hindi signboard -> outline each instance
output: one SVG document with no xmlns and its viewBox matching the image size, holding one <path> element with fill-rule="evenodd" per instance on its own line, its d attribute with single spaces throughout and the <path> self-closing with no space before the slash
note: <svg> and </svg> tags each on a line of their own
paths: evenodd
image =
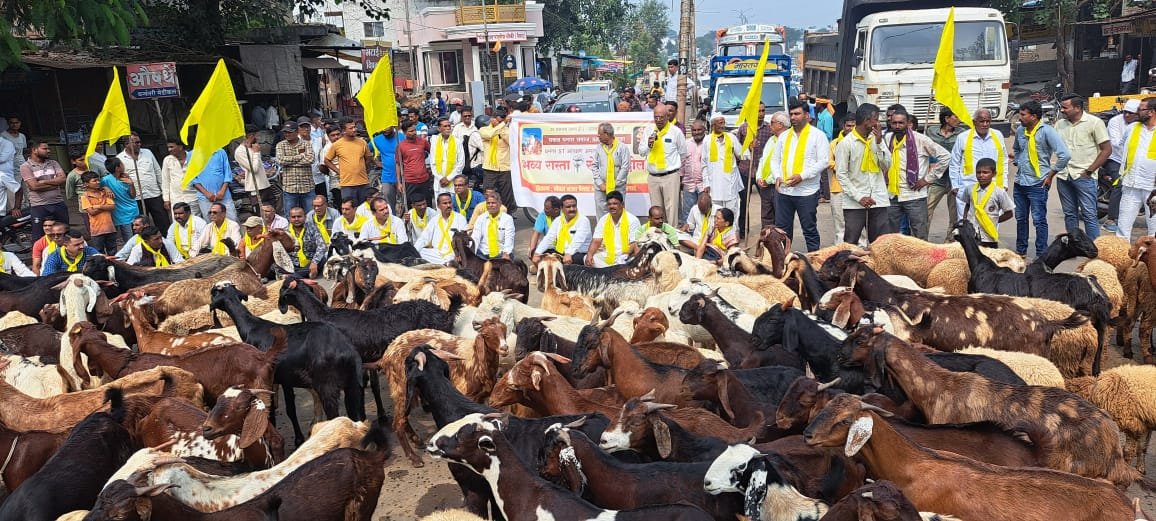
<svg viewBox="0 0 1156 521">
<path fill-rule="evenodd" d="M 381 58 L 385 53 L 390 52 L 390 47 L 375 45 L 365 45 L 361 50 L 361 59 L 363 72 L 368 74 L 373 72 Z"/>
<path fill-rule="evenodd" d="M 130 98 L 136 100 L 143 100 L 176 97 L 180 97 L 180 91 L 175 62 L 157 62 L 159 63 L 126 64 L 126 79 Z"/>
</svg>

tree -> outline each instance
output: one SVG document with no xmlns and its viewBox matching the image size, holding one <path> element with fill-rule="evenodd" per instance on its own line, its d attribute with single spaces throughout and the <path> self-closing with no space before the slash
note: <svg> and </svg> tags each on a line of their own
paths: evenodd
<svg viewBox="0 0 1156 521">
<path fill-rule="evenodd" d="M 616 35 L 622 32 L 622 21 L 626 18 L 629 6 L 626 0 L 545 0 L 543 11 L 544 36 L 539 40 L 539 47 L 545 50 L 583 50 L 592 55 L 609 55 Z"/>
<path fill-rule="evenodd" d="M 1120 0 L 1044 0 L 1037 2 L 1024 2 L 1020 0 L 993 0 L 993 7 L 1003 11 L 1008 21 L 1019 23 L 1027 22 L 1056 28 L 1057 74 L 1066 89 L 1073 90 L 1075 86 L 1073 67 L 1073 58 L 1069 52 L 1069 46 L 1073 44 L 1074 24 L 1082 18 L 1103 19 L 1108 18 L 1113 10 L 1120 4 Z"/>
</svg>

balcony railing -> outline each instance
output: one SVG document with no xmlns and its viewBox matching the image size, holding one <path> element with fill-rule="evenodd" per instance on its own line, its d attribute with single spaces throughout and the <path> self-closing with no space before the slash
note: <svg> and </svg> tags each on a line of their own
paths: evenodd
<svg viewBox="0 0 1156 521">
<path fill-rule="evenodd" d="M 464 6 L 460 4 L 455 14 L 456 25 L 479 25 L 485 23 L 510 23 L 526 21 L 526 11 L 524 2 L 516 4 Z"/>
</svg>

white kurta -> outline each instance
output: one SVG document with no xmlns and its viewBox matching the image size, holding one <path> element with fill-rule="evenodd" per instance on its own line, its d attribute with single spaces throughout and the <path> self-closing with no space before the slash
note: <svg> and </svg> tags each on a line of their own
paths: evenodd
<svg viewBox="0 0 1156 521">
<path fill-rule="evenodd" d="M 490 223 L 493 216 L 487 212 L 480 216 L 474 226 L 472 235 L 477 253 L 486 258 L 499 256 L 503 254 L 513 255 L 514 246 L 515 230 L 513 219 L 505 212 L 499 213 L 498 222 L 498 235 L 499 255 L 490 255 L 489 246 Z"/>
<path fill-rule="evenodd" d="M 369 219 L 361 226 L 359 238 L 365 240 L 369 240 L 373 242 L 383 242 L 393 244 L 401 244 L 409 241 L 409 239 L 404 222 L 401 218 L 390 214 L 388 224 L 383 223 L 379 224 L 376 219 Z M 391 233 L 393 238 L 386 237 Z"/>
<path fill-rule="evenodd" d="M 587 252 L 592 238 L 592 233 L 589 220 L 584 216 L 577 214 L 573 224 L 570 229 L 570 241 L 561 253 L 568 255 L 574 255 L 580 252 Z M 552 249 L 558 251 L 557 243 L 562 227 L 566 225 L 564 216 L 555 218 L 544 238 L 537 245 L 535 253 L 540 254 Z"/>
<path fill-rule="evenodd" d="M 593 230 L 593 239 L 602 239 L 601 246 L 594 256 L 594 267 L 606 267 L 612 265 L 607 262 L 607 246 L 603 235 L 607 221 L 612 219 L 611 214 L 607 213 L 598 221 Z M 628 212 L 623 211 L 622 215 L 620 219 L 627 219 L 628 225 L 628 238 L 631 242 L 636 239 L 640 231 L 641 225 L 638 219 Z M 623 264 L 629 256 L 630 247 L 629 243 L 625 244 L 617 244 L 617 239 L 615 245 L 618 252 L 615 261 L 613 265 Z M 616 234 L 622 221 L 620 220 L 612 225 Z"/>
<path fill-rule="evenodd" d="M 461 140 L 452 135 L 447 139 L 438 134 L 430 138 L 430 155 L 428 159 L 429 168 L 434 178 L 433 186 L 435 194 L 452 193 L 452 179 L 462 173 L 467 152 L 464 148 Z M 452 163 L 449 157 L 451 142 L 456 151 Z M 442 168 L 438 170 L 436 159 L 439 154 L 442 158 Z M 451 180 L 446 186 L 441 186 L 442 179 Z"/>
<path fill-rule="evenodd" d="M 741 141 L 733 134 L 726 133 L 727 138 L 720 142 L 720 137 L 713 134 L 707 136 L 702 146 L 703 182 L 705 188 L 709 188 L 712 200 L 720 202 L 737 200 L 744 184 L 738 165 L 738 159 L 741 155 Z M 716 161 L 711 161 L 711 147 L 717 147 Z M 730 172 L 724 171 L 727 163 L 730 167 Z M 729 150 L 725 147 L 728 141 L 730 145 Z"/>
<path fill-rule="evenodd" d="M 466 229 L 467 222 L 458 212 L 451 212 L 451 217 L 447 220 L 440 215 L 431 221 L 415 242 L 415 246 L 424 260 L 430 263 L 444 265 L 455 259 L 452 247 L 453 232 Z"/>
<path fill-rule="evenodd" d="M 176 245 L 179 240 L 179 246 L 178 250 L 183 249 L 187 250 L 197 243 L 201 233 L 204 229 L 206 222 L 201 218 L 197 216 L 191 216 L 184 227 L 174 220 L 167 231 L 166 240 Z"/>
</svg>

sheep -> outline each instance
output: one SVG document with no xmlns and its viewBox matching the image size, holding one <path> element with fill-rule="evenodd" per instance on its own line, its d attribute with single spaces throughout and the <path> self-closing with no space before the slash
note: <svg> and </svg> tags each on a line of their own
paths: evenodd
<svg viewBox="0 0 1156 521">
<path fill-rule="evenodd" d="M 969 274 L 965 263 L 954 263 L 949 265 L 950 269 L 939 268 L 938 264 L 949 259 L 965 260 L 964 252 L 958 244 L 938 245 L 900 234 L 888 234 L 878 238 L 870 247 L 869 256 L 872 261 L 872 268 L 880 274 L 890 274 L 905 275 L 912 279 L 921 287 L 942 287 L 950 294 L 966 294 L 966 282 Z M 1022 258 L 1010 250 L 981 248 L 984 254 L 1001 266 L 1007 267 L 1017 272 L 1025 271 L 1026 265 Z"/>
<path fill-rule="evenodd" d="M 3 380 L 26 395 L 35 398 L 45 398 L 77 390 L 70 385 L 70 381 L 62 371 L 59 365 L 43 363 L 40 357 L 25 357 L 17 355 L 0 355 L 7 362 L 7 367 L 3 374 Z"/>
<path fill-rule="evenodd" d="M 435 512 L 424 517 L 419 521 L 484 521 L 483 518 L 462 509 L 453 509 Z"/>
<path fill-rule="evenodd" d="M 153 309 L 157 316 L 165 318 L 210 304 L 210 289 L 220 282 L 228 281 L 244 294 L 262 299 L 266 298 L 269 294 L 267 289 L 261 282 L 260 278 L 247 263 L 244 267 L 221 271 L 209 277 L 198 279 L 188 279 L 175 282 L 161 293 L 153 305 Z"/>
<path fill-rule="evenodd" d="M 11 311 L 3 314 L 0 318 L 0 331 L 7 330 L 19 326 L 35 324 L 39 323 L 39 321 L 32 317 L 18 311 Z"/>
<path fill-rule="evenodd" d="M 1124 458 L 1141 473 L 1146 473 L 1145 462 L 1151 431 L 1156 428 L 1156 367 L 1148 365 L 1131 366 L 1127 365 L 1106 370 L 1097 377 L 1085 377 L 1068 380 L 1068 390 L 1080 395 L 1108 413 L 1125 434 Z"/>
<path fill-rule="evenodd" d="M 1028 353 L 998 350 L 976 347 L 969 347 L 954 352 L 962 354 L 982 355 L 998 360 L 1006 365 L 1028 385 L 1061 388 L 1065 387 L 1064 378 L 1058 369 L 1046 358 Z"/>
<path fill-rule="evenodd" d="M 455 363 L 451 364 L 451 377 L 456 388 L 470 400 L 481 401 L 491 392 L 495 382 L 499 355 L 506 355 L 509 351 L 506 339 L 507 330 L 505 324 L 496 316 L 475 324 L 478 334 L 474 340 L 465 340 L 445 332 L 431 329 L 421 329 L 404 333 L 396 337 L 378 361 L 366 364 L 368 368 L 379 370 L 386 374 L 394 409 L 393 428 L 403 449 L 415 467 L 422 467 L 422 462 L 410 443 L 420 446 L 417 435 L 408 422 L 409 403 L 406 394 L 405 360 L 413 349 L 421 345 L 428 345 L 457 357 Z"/>
<path fill-rule="evenodd" d="M 463 277 L 459 276 L 449 279 L 439 279 L 427 276 L 420 279 L 408 281 L 398 289 L 393 298 L 394 304 L 412 300 L 425 300 L 431 302 L 445 310 L 449 310 L 455 297 L 461 299 L 464 304 L 477 305 L 480 301 L 481 295 L 477 285 Z"/>
<path fill-rule="evenodd" d="M 1125 297 L 1120 278 L 1114 266 L 1099 258 L 1087 260 L 1076 267 L 1076 272 L 1094 279 L 1105 293 L 1111 305 L 1109 318 L 1115 318 L 1119 313 Z"/>
<path fill-rule="evenodd" d="M 1156 264 L 1156 237 L 1141 237 L 1132 247 L 1129 255 L 1134 255 L 1132 263 L 1125 271 L 1121 278 L 1121 284 L 1124 290 L 1125 299 L 1117 321 L 1116 332 L 1116 343 L 1121 346 L 1122 355 L 1126 358 L 1132 358 L 1132 332 L 1138 320 L 1142 352 L 1143 345 L 1147 340 L 1148 348 L 1143 361 L 1148 364 L 1156 363 L 1156 339 L 1152 338 L 1153 329 L 1156 328 L 1156 290 L 1152 286 L 1150 271 L 1145 265 Z"/>
<path fill-rule="evenodd" d="M 301 322 L 300 314 L 294 310 L 283 313 L 278 310 L 277 301 L 284 279 L 272 282 L 266 286 L 267 298 L 249 298 L 243 302 L 245 306 L 252 314 L 267 320 L 286 325 Z M 182 312 L 165 318 L 156 329 L 160 331 L 177 335 L 187 335 L 198 331 L 202 331 L 217 327 L 207 304 L 197 308 Z M 233 325 L 231 317 L 222 316 L 218 318 L 218 323 L 226 328 Z M 226 335 L 239 340 L 239 336 Z"/>
<path fill-rule="evenodd" d="M 1119 237 L 1114 234 L 1105 234 L 1096 238 L 1093 242 L 1099 253 L 1096 259 L 1106 262 L 1116 268 L 1117 276 L 1122 278 L 1125 270 L 1133 264 L 1133 258 L 1128 255 L 1133 245 L 1129 243 L 1127 239 Z"/>
<path fill-rule="evenodd" d="M 558 286 L 566 286 L 566 275 L 560 256 L 546 253 L 538 264 L 537 270 L 538 290 L 542 295 L 541 308 L 551 313 L 587 320 L 593 319 L 597 312 L 593 298 L 582 294 L 576 291 L 561 291 Z"/>
</svg>

